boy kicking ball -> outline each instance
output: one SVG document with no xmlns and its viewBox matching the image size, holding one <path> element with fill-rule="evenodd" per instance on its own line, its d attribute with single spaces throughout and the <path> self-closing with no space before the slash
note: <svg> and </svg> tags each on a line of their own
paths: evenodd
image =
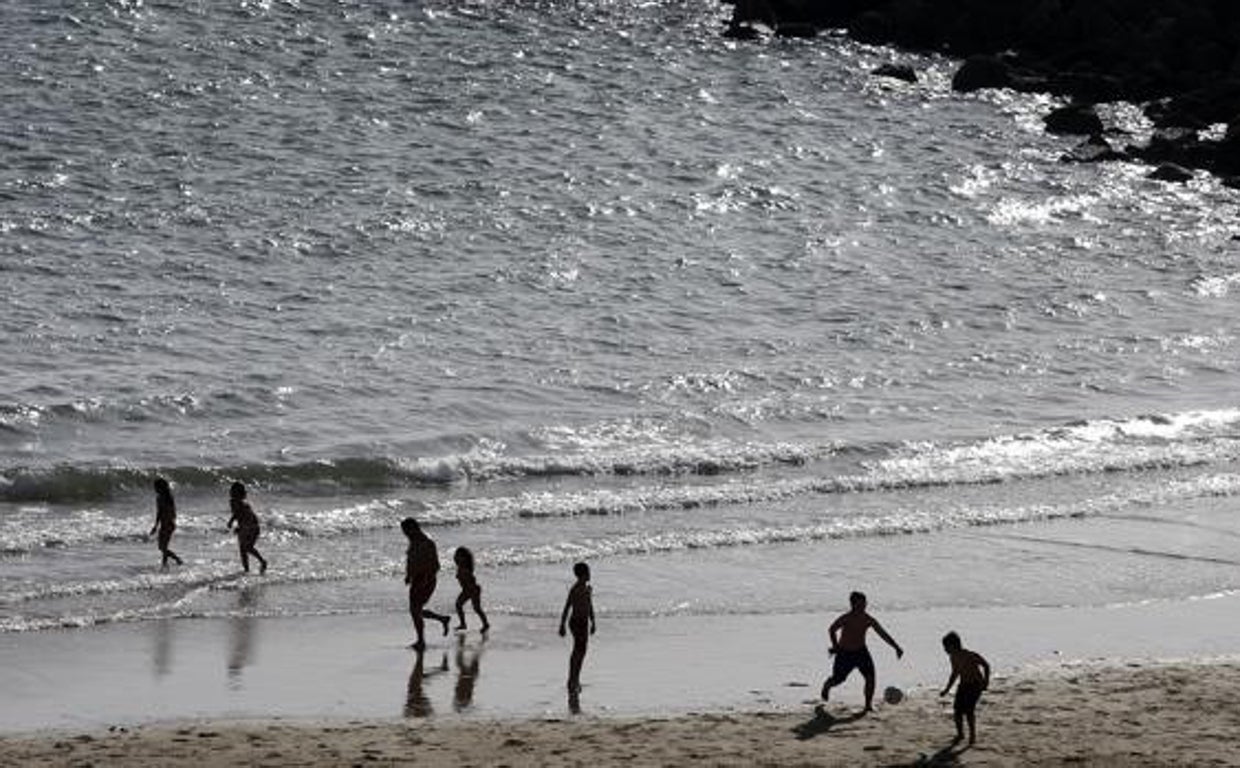
<svg viewBox="0 0 1240 768">
<path fill-rule="evenodd" d="M 831 688 L 844 682 L 854 668 L 860 671 L 865 681 L 865 712 L 871 712 L 876 683 L 876 676 L 874 662 L 865 642 L 867 630 L 873 628 L 877 634 L 895 650 L 897 659 L 902 657 L 903 652 L 900 646 L 866 610 L 867 602 L 865 595 L 860 592 L 852 592 L 849 597 L 851 610 L 838 617 L 828 628 L 831 644 L 830 653 L 835 656 L 832 676 L 825 681 L 821 693 L 822 699 L 827 700 Z"/>
</svg>

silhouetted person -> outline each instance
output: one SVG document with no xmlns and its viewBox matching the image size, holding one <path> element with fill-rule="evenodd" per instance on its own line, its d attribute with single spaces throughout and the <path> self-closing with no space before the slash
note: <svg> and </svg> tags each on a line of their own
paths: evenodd
<svg viewBox="0 0 1240 768">
<path fill-rule="evenodd" d="M 226 526 L 231 530 L 235 522 L 243 571 L 250 572 L 249 557 L 253 556 L 260 562 L 260 574 L 267 570 L 268 563 L 256 549 L 255 545 L 260 533 L 259 521 L 250 504 L 246 500 L 247 492 L 243 483 L 238 481 L 233 483 L 230 489 L 230 501 L 231 515 Z"/>
<path fill-rule="evenodd" d="M 409 608 L 416 632 L 416 640 L 412 647 L 418 650 L 425 649 L 424 628 L 424 617 L 442 622 L 444 636 L 448 634 L 450 621 L 449 617 L 424 608 L 437 586 L 437 574 L 440 567 L 436 545 L 421 529 L 412 517 L 403 519 L 400 527 L 409 540 L 404 581 L 409 586 Z"/>
<path fill-rule="evenodd" d="M 169 483 L 164 477 L 157 477 L 154 481 L 154 488 L 156 496 L 156 513 L 155 522 L 151 530 L 150 535 L 158 534 L 157 542 L 159 550 L 162 554 L 162 560 L 161 567 L 166 569 L 170 559 L 175 561 L 178 566 L 182 564 L 182 559 L 169 548 L 170 540 L 176 527 L 176 507 Z"/>
<path fill-rule="evenodd" d="M 489 622 L 481 606 L 481 589 L 475 576 L 474 559 L 472 552 L 467 547 L 458 547 L 454 553 L 454 560 L 456 567 L 456 577 L 461 590 L 456 602 L 456 610 L 459 621 L 458 630 L 464 631 L 466 627 L 464 608 L 467 602 L 472 603 L 473 608 L 482 622 L 481 631 L 485 633 L 489 628 Z"/>
<path fill-rule="evenodd" d="M 562 613 L 558 632 L 562 638 L 566 633 L 566 621 L 573 638 L 573 647 L 571 652 L 567 688 L 571 698 L 581 692 L 580 673 L 587 650 L 589 637 L 596 629 L 590 581 L 590 569 L 586 563 L 578 562 L 572 568 L 577 580 L 570 589 Z"/>
<path fill-rule="evenodd" d="M 955 632 L 950 630 L 942 639 L 942 645 L 950 658 L 951 666 L 951 674 L 940 696 L 947 695 L 954 683 L 959 680 L 954 701 L 954 718 L 956 730 L 955 743 L 964 739 L 963 721 L 967 720 L 969 734 L 967 742 L 971 745 L 975 743 L 975 710 L 983 691 L 988 688 L 990 677 L 990 665 L 979 653 L 963 648 L 960 636 Z"/>
<path fill-rule="evenodd" d="M 872 712 L 872 700 L 876 685 L 876 674 L 873 660 L 865 642 L 867 630 L 872 629 L 895 650 L 897 658 L 902 657 L 903 651 L 899 645 L 866 610 L 867 601 L 863 593 L 854 591 L 850 595 L 851 610 L 839 616 L 829 627 L 831 647 L 829 652 L 835 656 L 832 675 L 824 683 L 821 693 L 823 700 L 828 699 L 831 688 L 844 682 L 853 669 L 861 671 L 865 681 L 865 712 Z"/>
</svg>

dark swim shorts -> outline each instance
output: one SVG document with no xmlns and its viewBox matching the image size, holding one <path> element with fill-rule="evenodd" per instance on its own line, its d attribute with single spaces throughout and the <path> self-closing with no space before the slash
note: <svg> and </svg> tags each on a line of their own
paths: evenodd
<svg viewBox="0 0 1240 768">
<path fill-rule="evenodd" d="M 850 651 L 839 650 L 835 655 L 831 682 L 832 686 L 843 682 L 854 669 L 859 670 L 866 678 L 873 677 L 875 669 L 873 660 L 868 648 L 863 648 Z"/>
<path fill-rule="evenodd" d="M 974 713 L 976 706 L 979 701 L 983 691 L 982 686 L 975 684 L 966 684 L 962 682 L 958 685 L 954 701 L 954 712 L 957 714 L 970 714 Z"/>
</svg>

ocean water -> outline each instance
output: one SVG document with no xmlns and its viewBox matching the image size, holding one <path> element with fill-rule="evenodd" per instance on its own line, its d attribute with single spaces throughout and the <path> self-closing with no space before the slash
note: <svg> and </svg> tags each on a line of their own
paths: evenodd
<svg viewBox="0 0 1240 768">
<path fill-rule="evenodd" d="M 718 36 L 729 8 L 716 2 L 492 2 L 51 0 L 8 4 L 0 29 L 0 631 L 21 632 L 169 618 L 401 613 L 402 517 L 416 516 L 438 542 L 445 571 L 435 605 L 454 599 L 451 549 L 472 547 L 491 615 L 555 618 L 577 559 L 592 563 L 600 621 L 680 614 L 761 614 L 842 608 L 849 589 L 866 589 L 877 608 L 1097 605 L 1200 598 L 1240 589 L 1240 334 L 1237 193 L 1203 176 L 1182 187 L 1145 180 L 1142 166 L 1063 164 L 1073 141 L 1041 132 L 1051 99 L 1003 92 L 964 96 L 950 92 L 953 61 L 857 45 L 840 36 L 736 44 Z M 272 568 L 266 576 L 242 576 L 226 522 L 228 483 L 248 483 Z M 153 540 L 153 476 L 172 480 L 180 515 L 173 546 L 186 563 L 163 572 Z M 913 62 L 922 78 L 912 86 L 868 74 L 883 61 Z M 1149 130 L 1133 106 L 1110 105 L 1109 117 L 1132 137 Z"/>
</svg>

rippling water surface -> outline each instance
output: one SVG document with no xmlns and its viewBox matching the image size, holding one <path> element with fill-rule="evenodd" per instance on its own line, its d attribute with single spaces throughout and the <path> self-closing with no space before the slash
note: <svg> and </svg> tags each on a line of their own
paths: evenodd
<svg viewBox="0 0 1240 768">
<path fill-rule="evenodd" d="M 858 46 L 840 37 L 736 44 L 718 37 L 728 7 L 713 3 L 99 2 L 15 2 L 0 19 L 0 361 L 0 629 L 15 631 L 167 616 L 400 611 L 401 516 L 426 520 L 445 558 L 457 544 L 475 549 L 492 611 L 552 616 L 577 558 L 592 562 L 603 614 L 787 611 L 838 605 L 848 588 L 867 587 L 881 605 L 1095 604 L 1207 595 L 1236 588 L 1240 435 L 1236 194 L 1204 176 L 1183 187 L 1147 181 L 1140 166 L 1062 164 L 1071 142 L 1040 131 L 1050 100 L 1004 92 L 962 97 L 949 91 L 953 62 Z M 273 569 L 264 579 L 240 577 L 224 522 L 231 480 L 250 483 Z M 149 530 L 156 473 L 174 481 L 183 567 L 161 573 Z M 922 76 L 913 86 L 869 75 L 877 63 L 911 60 Z M 1134 108 L 1115 105 L 1112 118 L 1134 135 L 1146 130 Z"/>
</svg>

